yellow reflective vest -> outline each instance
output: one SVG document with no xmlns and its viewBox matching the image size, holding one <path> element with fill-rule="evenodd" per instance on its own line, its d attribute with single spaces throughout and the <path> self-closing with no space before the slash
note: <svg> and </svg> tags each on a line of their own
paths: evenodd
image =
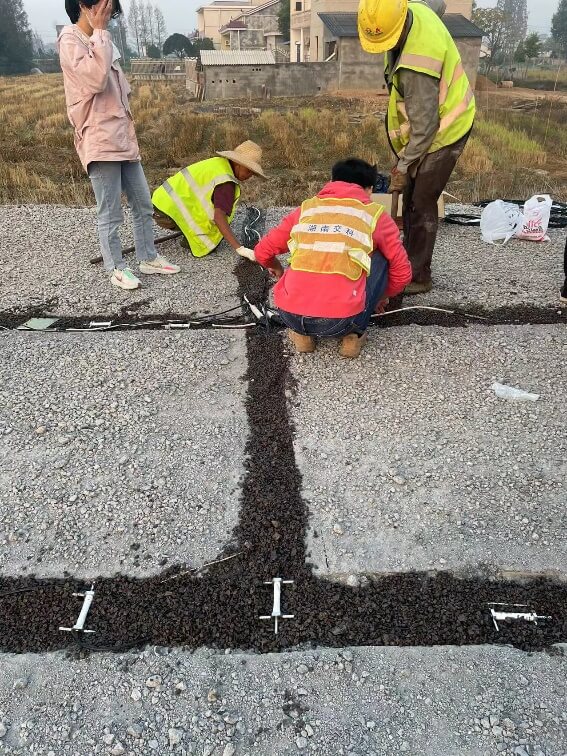
<svg viewBox="0 0 567 756">
<path fill-rule="evenodd" d="M 315 197 L 302 203 L 300 219 L 292 229 L 289 245 L 291 253 L 290 265 L 293 270 L 308 272 L 345 275 L 350 280 L 358 280 L 363 273 L 369 274 L 370 268 L 370 256 L 374 248 L 372 237 L 378 220 L 385 208 L 377 203 L 365 204 L 355 199 L 329 198 Z"/>
<path fill-rule="evenodd" d="M 199 257 L 205 256 L 215 249 L 223 238 L 221 233 L 214 222 L 214 207 L 212 199 L 215 188 L 221 184 L 231 182 L 235 183 L 235 200 L 228 222 L 233 220 L 241 192 L 240 185 L 234 174 L 229 160 L 219 156 L 190 165 L 167 180 L 153 194 L 152 201 L 154 206 L 173 220 L 185 237 L 194 256 Z"/>
<path fill-rule="evenodd" d="M 433 10 L 421 2 L 409 2 L 409 8 L 414 16 L 411 27 L 394 70 L 388 71 L 388 59 L 386 53 L 386 77 L 391 87 L 387 119 L 387 129 L 390 142 L 397 155 L 401 157 L 410 139 L 411 127 L 403 97 L 400 91 L 397 70 L 403 68 L 426 74 L 439 80 L 439 129 L 429 151 L 431 153 L 456 142 L 467 134 L 472 127 L 475 114 L 475 100 L 456 45 L 446 27 Z"/>
</svg>

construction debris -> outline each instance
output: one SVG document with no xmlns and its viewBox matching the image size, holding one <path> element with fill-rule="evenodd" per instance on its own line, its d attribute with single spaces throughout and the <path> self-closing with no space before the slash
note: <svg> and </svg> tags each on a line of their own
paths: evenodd
<svg viewBox="0 0 567 756">
<path fill-rule="evenodd" d="M 94 598 L 95 591 L 94 590 L 95 586 L 93 582 L 90 589 L 83 593 L 73 593 L 72 596 L 83 598 L 83 604 L 78 619 L 73 627 L 59 627 L 60 631 L 79 633 L 79 634 L 86 633 L 95 633 L 95 630 L 86 630 L 84 627 L 90 607 Z"/>
<path fill-rule="evenodd" d="M 548 615 L 539 615 L 532 611 L 523 612 L 502 610 L 496 610 L 492 607 L 498 607 L 521 608 L 528 609 L 527 605 L 521 604 L 492 603 L 489 604 L 494 626 L 498 632 L 500 629 L 497 621 L 522 620 L 533 623 L 537 625 L 539 620 L 550 620 L 553 618 Z"/>
<path fill-rule="evenodd" d="M 282 614 L 281 609 L 281 585 L 293 584 L 294 580 L 284 580 L 278 577 L 274 577 L 271 581 L 266 582 L 266 585 L 273 584 L 273 606 L 271 615 L 266 615 L 260 616 L 260 620 L 267 620 L 274 619 L 275 627 L 274 631 L 277 636 L 278 633 L 278 624 L 280 619 L 290 619 L 294 618 L 294 615 L 290 615 Z"/>
</svg>

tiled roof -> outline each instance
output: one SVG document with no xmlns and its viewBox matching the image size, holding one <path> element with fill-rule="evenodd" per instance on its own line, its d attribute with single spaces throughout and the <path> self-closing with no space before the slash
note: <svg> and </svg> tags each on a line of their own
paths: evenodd
<svg viewBox="0 0 567 756">
<path fill-rule="evenodd" d="M 357 14 L 350 12 L 338 12 L 336 13 L 320 13 L 318 14 L 325 26 L 328 28 L 332 35 L 338 38 L 345 37 L 358 37 L 357 20 Z"/>
<path fill-rule="evenodd" d="M 232 30 L 246 30 L 247 26 L 245 22 L 240 20 L 232 20 L 220 28 L 219 30 L 221 33 L 226 32 Z"/>
<path fill-rule="evenodd" d="M 484 33 L 480 28 L 461 14 L 445 14 L 442 19 L 450 33 L 455 38 L 474 37 L 483 37 Z"/>
<path fill-rule="evenodd" d="M 358 37 L 357 20 L 357 14 L 352 12 L 338 12 L 336 13 L 319 13 L 318 15 L 332 35 L 338 38 L 351 37 Z M 450 33 L 455 38 L 474 37 L 482 37 L 483 33 L 480 28 L 460 14 L 445 14 L 442 19 Z"/>
<path fill-rule="evenodd" d="M 203 66 L 244 65 L 275 65 L 275 59 L 272 51 L 262 50 L 243 50 L 239 51 L 235 50 L 200 50 L 200 57 Z"/>
</svg>

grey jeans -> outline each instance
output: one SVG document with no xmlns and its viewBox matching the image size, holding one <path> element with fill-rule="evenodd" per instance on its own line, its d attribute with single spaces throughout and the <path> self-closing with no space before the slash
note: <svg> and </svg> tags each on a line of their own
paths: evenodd
<svg viewBox="0 0 567 756">
<path fill-rule="evenodd" d="M 110 273 L 115 269 L 123 270 L 128 266 L 122 256 L 122 248 L 118 231 L 124 220 L 121 203 L 121 193 L 125 191 L 133 216 L 133 227 L 137 261 L 153 261 L 157 255 L 154 244 L 153 221 L 152 222 L 153 208 L 149 188 L 140 162 L 114 161 L 95 161 L 88 165 L 88 174 L 92 184 L 97 203 L 98 232 L 105 269 Z"/>
</svg>

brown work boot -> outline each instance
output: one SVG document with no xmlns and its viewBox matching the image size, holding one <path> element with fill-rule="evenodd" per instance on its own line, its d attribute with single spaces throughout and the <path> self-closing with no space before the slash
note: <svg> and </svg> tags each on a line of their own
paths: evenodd
<svg viewBox="0 0 567 756">
<path fill-rule="evenodd" d="M 316 345 L 315 339 L 310 336 L 300 334 L 288 328 L 288 336 L 290 340 L 294 345 L 297 352 L 300 353 L 311 353 L 315 351 Z"/>
<path fill-rule="evenodd" d="M 339 350 L 339 355 L 344 358 L 353 359 L 359 357 L 362 347 L 366 344 L 368 337 L 366 332 L 361 335 L 354 333 L 348 334 L 342 338 Z"/>
<path fill-rule="evenodd" d="M 413 281 L 409 284 L 408 284 L 404 290 L 404 294 L 409 295 L 414 295 L 429 292 L 432 288 L 432 280 L 422 282 L 417 282 Z"/>
</svg>

